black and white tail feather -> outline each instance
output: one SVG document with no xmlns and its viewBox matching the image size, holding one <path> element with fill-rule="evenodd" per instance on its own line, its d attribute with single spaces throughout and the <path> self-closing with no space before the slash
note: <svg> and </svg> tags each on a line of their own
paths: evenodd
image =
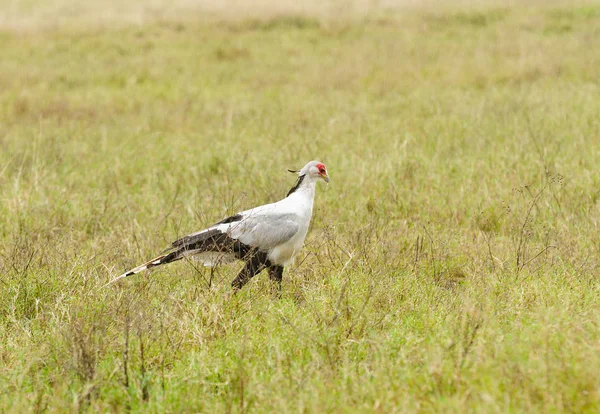
<svg viewBox="0 0 600 414">
<path fill-rule="evenodd" d="M 290 171 L 299 174 L 295 184 L 283 200 L 244 211 L 224 219 L 208 228 L 181 238 L 172 243 L 170 247 L 158 256 L 118 276 L 106 285 L 109 285 L 119 280 L 152 268 L 190 257 L 203 262 L 205 266 L 212 266 L 239 260 L 246 262 L 244 268 L 232 282 L 234 289 L 241 289 L 253 276 L 268 268 L 270 279 L 281 283 L 284 266 L 289 263 L 302 247 L 311 220 L 315 191 L 315 185 L 319 178 L 329 182 L 326 167 L 318 161 L 311 161 L 299 171 Z"/>
</svg>

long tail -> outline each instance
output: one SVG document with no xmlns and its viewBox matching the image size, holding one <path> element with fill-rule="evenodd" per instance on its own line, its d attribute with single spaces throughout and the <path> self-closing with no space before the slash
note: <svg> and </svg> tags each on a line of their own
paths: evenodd
<svg viewBox="0 0 600 414">
<path fill-rule="evenodd" d="M 141 272 L 148 269 L 182 259 L 187 256 L 189 256 L 203 252 L 209 252 L 213 251 L 222 253 L 229 252 L 242 254 L 240 245 L 223 231 L 216 228 L 211 228 L 186 236 L 172 243 L 171 247 L 166 250 L 159 256 L 120 275 L 115 278 L 105 285 L 105 287 L 110 285 L 121 279 Z M 232 216 L 217 224 L 226 224 L 237 220 L 237 216 Z"/>
<path fill-rule="evenodd" d="M 167 254 L 163 254 L 153 259 L 130 270 L 116 277 L 109 282 L 104 287 L 111 285 L 119 280 L 124 278 L 141 272 L 154 267 L 173 262 L 174 261 L 179 260 L 183 257 L 177 253 L 180 252 L 172 252 Z"/>
</svg>

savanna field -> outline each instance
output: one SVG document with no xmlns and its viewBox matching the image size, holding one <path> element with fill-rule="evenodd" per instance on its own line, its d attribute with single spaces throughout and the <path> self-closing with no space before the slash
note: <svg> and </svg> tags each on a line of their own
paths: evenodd
<svg viewBox="0 0 600 414">
<path fill-rule="evenodd" d="M 600 3 L 591 1 L 455 2 L 343 2 L 295 4 L 261 2 L 259 8 L 231 0 L 217 7 L 179 0 L 119 9 L 118 2 L 87 1 L 76 6 L 62 0 L 4 2 L 0 7 L 0 412 L 487 412 L 599 412 L 600 403 Z M 283 198 L 296 179 L 286 169 L 297 169 L 314 158 L 327 164 L 332 183 L 318 183 L 312 225 L 303 250 L 285 272 L 281 298 L 264 271 L 231 299 L 226 298 L 241 263 L 212 270 L 186 260 L 104 287 L 111 278 L 157 254 L 176 238 L 206 227 L 232 213 Z"/>
</svg>

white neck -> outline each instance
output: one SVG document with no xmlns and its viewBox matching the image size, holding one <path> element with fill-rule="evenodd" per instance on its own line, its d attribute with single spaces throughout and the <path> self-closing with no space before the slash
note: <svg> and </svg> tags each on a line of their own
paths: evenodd
<svg viewBox="0 0 600 414">
<path fill-rule="evenodd" d="M 306 204 L 305 206 L 312 211 L 312 207 L 314 200 L 315 194 L 316 178 L 313 178 L 307 175 L 302 180 L 298 188 L 293 191 L 287 198 L 294 201 L 295 203 L 299 203 Z"/>
</svg>

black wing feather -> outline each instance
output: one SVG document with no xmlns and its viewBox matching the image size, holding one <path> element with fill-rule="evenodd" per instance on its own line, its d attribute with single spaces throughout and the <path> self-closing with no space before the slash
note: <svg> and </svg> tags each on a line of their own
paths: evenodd
<svg viewBox="0 0 600 414">
<path fill-rule="evenodd" d="M 193 234 L 185 236 L 173 242 L 169 249 L 185 247 L 185 250 L 190 250 L 197 249 L 191 246 L 204 242 L 211 239 L 220 234 L 224 234 L 220 230 L 216 229 L 211 229 L 197 234 Z M 217 225 L 230 223 L 234 222 L 241 221 L 243 217 L 241 214 L 237 214 L 227 217 L 211 226 L 212 227 Z"/>
</svg>

